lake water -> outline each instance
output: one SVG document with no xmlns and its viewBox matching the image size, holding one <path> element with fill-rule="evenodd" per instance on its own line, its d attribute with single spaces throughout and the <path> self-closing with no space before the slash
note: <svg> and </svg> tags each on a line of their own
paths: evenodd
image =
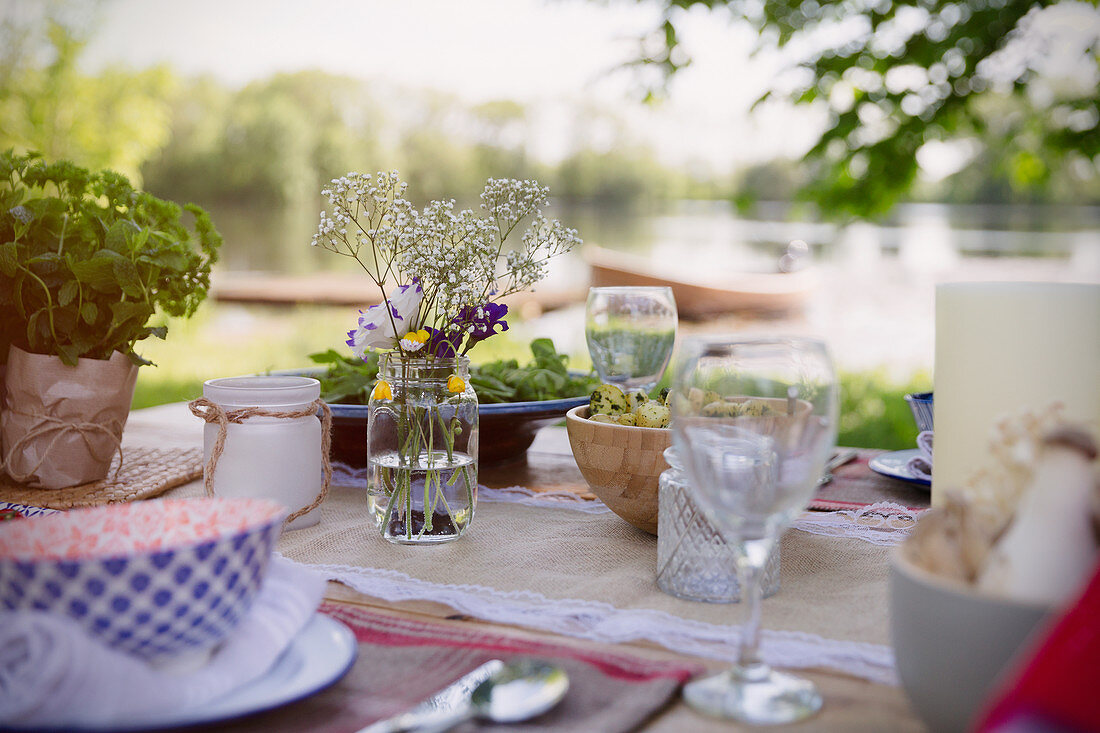
<svg viewBox="0 0 1100 733">
<path fill-rule="evenodd" d="M 903 204 L 886 224 L 856 224 L 844 227 L 814 221 L 786 221 L 787 204 L 762 202 L 753 215 L 740 215 L 729 203 L 718 201 L 681 201 L 653 210 L 622 211 L 583 206 L 559 209 L 552 214 L 578 230 L 584 242 L 618 250 L 701 261 L 721 261 L 739 269 L 770 270 L 791 240 L 807 241 L 817 262 L 843 262 L 881 255 L 931 267 L 959 256 L 999 257 L 1036 256 L 1072 260 L 1084 267 L 1100 255 L 1100 207 L 970 206 L 940 204 Z M 331 270 L 355 270 L 355 263 L 309 246 L 318 219 L 319 203 L 315 209 L 277 209 L 220 205 L 210 206 L 214 220 L 225 239 L 220 268 L 233 271 L 265 271 L 281 273 L 306 273 Z"/>
<path fill-rule="evenodd" d="M 740 216 L 727 203 L 685 201 L 659 209 L 629 213 L 585 207 L 558 210 L 552 214 L 578 230 L 586 243 L 649 255 L 672 271 L 712 276 L 720 269 L 772 271 L 791 240 L 806 241 L 820 282 L 804 312 L 778 321 L 735 316 L 681 325 L 681 331 L 778 332 L 813 335 L 826 339 L 841 367 L 856 369 L 886 367 L 899 375 L 932 368 L 935 286 L 945 281 L 1006 280 L 1100 283 L 1100 207 L 959 206 L 934 204 L 903 204 L 886 225 L 858 224 L 842 227 L 816 222 L 785 221 L 786 205 L 761 205 L 754 216 Z M 251 210 L 217 206 L 210 210 L 226 241 L 219 269 L 231 271 L 255 270 L 297 274 L 358 269 L 353 261 L 310 246 L 320 206 L 312 211 Z M 551 336 L 565 352 L 585 353 L 582 302 L 513 328 L 515 338 Z M 587 283 L 587 269 L 578 254 L 556 261 L 543 290 L 583 288 Z"/>
</svg>

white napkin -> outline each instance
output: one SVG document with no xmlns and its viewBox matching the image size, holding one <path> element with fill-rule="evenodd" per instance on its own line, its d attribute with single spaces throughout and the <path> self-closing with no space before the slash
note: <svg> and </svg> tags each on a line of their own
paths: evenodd
<svg viewBox="0 0 1100 733">
<path fill-rule="evenodd" d="M 0 612 L 0 722 L 20 726 L 109 725 L 194 707 L 217 698 L 265 673 L 313 615 L 323 595 L 325 579 L 310 569 L 277 556 L 272 558 L 263 585 L 248 613 L 202 668 L 180 674 L 153 667 L 139 658 L 106 647 L 63 616 L 34 611 Z"/>
<path fill-rule="evenodd" d="M 912 476 L 930 481 L 932 477 L 933 453 L 933 431 L 923 431 L 918 434 L 916 442 L 920 453 L 909 459 L 906 466 Z"/>
</svg>

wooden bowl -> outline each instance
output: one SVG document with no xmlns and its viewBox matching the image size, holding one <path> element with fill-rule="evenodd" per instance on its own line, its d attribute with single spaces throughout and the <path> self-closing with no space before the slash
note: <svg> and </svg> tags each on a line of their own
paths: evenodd
<svg viewBox="0 0 1100 733">
<path fill-rule="evenodd" d="M 666 428 L 649 428 L 588 421 L 588 405 L 570 409 L 566 414 L 567 432 L 574 457 L 581 472 L 593 493 L 615 513 L 637 528 L 652 534 L 657 534 L 658 498 L 658 482 L 660 474 L 669 467 L 662 453 L 671 445 L 671 431 Z"/>
</svg>

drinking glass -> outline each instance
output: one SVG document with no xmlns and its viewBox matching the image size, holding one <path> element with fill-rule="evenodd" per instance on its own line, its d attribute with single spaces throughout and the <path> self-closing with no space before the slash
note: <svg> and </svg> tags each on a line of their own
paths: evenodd
<svg viewBox="0 0 1100 733">
<path fill-rule="evenodd" d="M 617 384 L 625 390 L 634 389 L 651 390 L 659 381 L 667 365 L 674 346 L 677 324 L 677 310 L 671 289 L 667 287 L 594 287 L 589 290 L 586 308 L 586 339 L 592 361 L 602 382 Z"/>
<path fill-rule="evenodd" d="M 808 504 L 836 438 L 837 382 L 825 344 L 805 338 L 693 338 L 682 345 L 671 396 L 673 440 L 700 508 L 732 547 L 747 617 L 740 630 L 738 659 L 731 670 L 688 683 L 684 690 L 685 701 L 704 714 L 758 724 L 788 723 L 810 716 L 822 706 L 821 698 L 810 681 L 770 669 L 759 656 L 762 573 L 781 533 Z"/>
</svg>

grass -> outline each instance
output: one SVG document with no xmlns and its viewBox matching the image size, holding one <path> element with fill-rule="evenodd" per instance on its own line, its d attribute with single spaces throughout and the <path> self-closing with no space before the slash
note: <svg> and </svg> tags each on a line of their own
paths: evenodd
<svg viewBox="0 0 1100 733">
<path fill-rule="evenodd" d="M 141 368 L 132 405 L 134 409 L 193 399 L 202 395 L 202 384 L 205 379 L 311 366 L 307 355 L 341 345 L 356 313 L 347 308 L 319 307 L 279 308 L 208 303 L 189 321 L 170 321 L 167 341 L 149 340 L 138 350 L 159 366 Z M 841 413 L 838 441 L 840 445 L 897 450 L 913 447 L 917 430 L 904 397 L 905 393 L 931 390 L 931 376 L 921 372 L 899 382 L 891 378 L 885 370 L 841 374 Z M 479 362 L 504 358 L 531 359 L 527 343 L 538 334 L 530 324 L 516 322 L 511 330 L 479 345 L 473 356 Z M 570 353 L 570 367 L 584 369 L 589 368 L 587 353 Z"/>
<path fill-rule="evenodd" d="M 931 375 L 919 372 L 901 383 L 892 380 L 882 371 L 840 374 L 841 390 L 840 418 L 838 445 L 893 450 L 915 448 L 915 439 L 918 432 L 909 407 L 903 397 L 908 393 L 932 390 Z"/>
</svg>

